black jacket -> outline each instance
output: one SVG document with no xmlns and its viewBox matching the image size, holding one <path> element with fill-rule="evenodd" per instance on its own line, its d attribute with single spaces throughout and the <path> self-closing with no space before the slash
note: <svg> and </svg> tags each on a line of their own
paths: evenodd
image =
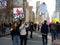
<svg viewBox="0 0 60 45">
<path fill-rule="evenodd" d="M 19 28 L 17 26 L 15 30 L 14 28 L 10 33 L 12 36 L 19 35 L 20 35 Z"/>
<path fill-rule="evenodd" d="M 42 24 L 41 31 L 41 33 L 46 34 L 48 34 L 48 25 L 46 24 Z"/>
</svg>

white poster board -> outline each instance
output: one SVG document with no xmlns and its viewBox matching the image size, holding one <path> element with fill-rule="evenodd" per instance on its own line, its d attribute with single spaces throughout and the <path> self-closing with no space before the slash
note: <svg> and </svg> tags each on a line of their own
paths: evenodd
<svg viewBox="0 0 60 45">
<path fill-rule="evenodd" d="M 19 18 L 24 18 L 23 8 L 13 8 L 13 20 L 17 20 Z"/>
</svg>

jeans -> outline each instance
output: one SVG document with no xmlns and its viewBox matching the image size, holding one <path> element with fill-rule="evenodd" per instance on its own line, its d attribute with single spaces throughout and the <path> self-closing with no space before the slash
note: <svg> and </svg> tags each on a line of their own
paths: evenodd
<svg viewBox="0 0 60 45">
<path fill-rule="evenodd" d="M 53 31 L 51 31 L 52 41 L 52 43 L 54 39 L 55 41 L 56 37 L 56 33 Z"/>
<path fill-rule="evenodd" d="M 21 45 L 19 44 L 20 42 L 20 38 L 17 34 L 16 36 L 13 36 L 13 41 L 12 39 L 13 45 Z"/>
</svg>

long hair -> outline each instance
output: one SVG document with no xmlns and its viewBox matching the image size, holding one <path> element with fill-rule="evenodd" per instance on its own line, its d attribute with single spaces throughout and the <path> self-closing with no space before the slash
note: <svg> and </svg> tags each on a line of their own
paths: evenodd
<svg viewBox="0 0 60 45">
<path fill-rule="evenodd" d="M 17 21 L 13 22 L 13 23 L 11 27 L 11 28 L 16 29 L 15 23 L 16 25 L 17 23 Z"/>
</svg>

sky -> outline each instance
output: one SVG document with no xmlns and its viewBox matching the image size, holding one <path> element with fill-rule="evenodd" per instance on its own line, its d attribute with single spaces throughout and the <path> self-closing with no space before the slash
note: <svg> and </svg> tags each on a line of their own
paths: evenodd
<svg viewBox="0 0 60 45">
<path fill-rule="evenodd" d="M 30 6 L 33 6 L 33 11 L 36 11 L 36 2 L 39 1 L 41 2 L 39 3 L 45 2 L 46 3 L 48 12 L 49 12 L 49 14 L 50 18 L 55 10 L 55 0 L 26 0 L 28 1 Z"/>
</svg>

